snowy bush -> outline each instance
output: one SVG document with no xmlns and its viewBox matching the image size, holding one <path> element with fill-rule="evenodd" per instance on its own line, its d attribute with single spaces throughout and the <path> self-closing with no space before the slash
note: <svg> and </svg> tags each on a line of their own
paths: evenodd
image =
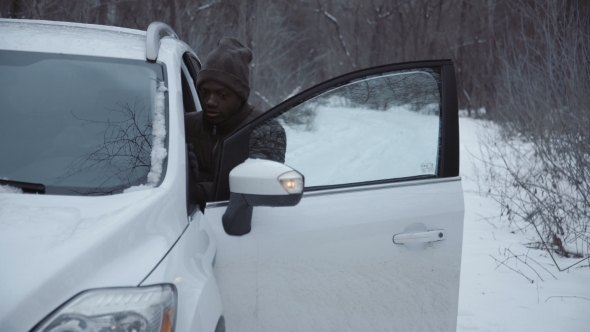
<svg viewBox="0 0 590 332">
<path fill-rule="evenodd" d="M 487 178 L 491 193 L 502 203 L 504 215 L 512 222 L 523 222 L 538 233 L 538 241 L 532 245 L 555 252 L 566 257 L 582 257 L 590 254 L 590 94 L 590 8 L 575 0 L 571 3 L 549 0 L 541 4 L 522 1 L 514 3 L 515 8 L 521 15 L 521 29 L 512 35 L 513 40 L 501 48 L 502 71 L 497 81 L 498 98 L 502 101 L 494 117 L 502 128 L 502 137 L 487 137 L 484 142 L 489 168 Z"/>
</svg>

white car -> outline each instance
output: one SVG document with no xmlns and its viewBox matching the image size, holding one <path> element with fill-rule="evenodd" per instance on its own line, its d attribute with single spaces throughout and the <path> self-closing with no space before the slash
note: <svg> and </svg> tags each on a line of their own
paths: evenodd
<svg viewBox="0 0 590 332">
<path fill-rule="evenodd" d="M 0 331 L 142 331 L 441 331 L 456 330 L 464 210 L 459 165 L 458 117 L 454 68 L 451 60 L 427 61 L 388 65 L 354 72 L 322 83 L 283 102 L 224 141 L 217 165 L 214 200 L 199 208 L 186 184 L 190 179 L 184 129 L 184 113 L 201 110 L 193 81 L 201 65 L 194 51 L 163 23 L 153 22 L 146 32 L 122 28 L 57 22 L 0 19 Z M 285 164 L 249 157 L 248 146 L 250 133 L 267 125 L 268 121 L 278 122 L 287 133 Z M 223 225 L 237 225 L 243 235 L 227 234 Z"/>
</svg>

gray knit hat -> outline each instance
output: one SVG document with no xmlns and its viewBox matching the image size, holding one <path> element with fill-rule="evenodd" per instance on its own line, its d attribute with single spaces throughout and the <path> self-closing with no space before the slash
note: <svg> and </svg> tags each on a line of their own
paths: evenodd
<svg viewBox="0 0 590 332">
<path fill-rule="evenodd" d="M 206 58 L 198 75 L 196 84 L 198 88 L 203 82 L 211 80 L 218 82 L 233 90 L 242 100 L 247 101 L 250 93 L 249 78 L 249 64 L 252 60 L 252 51 L 246 47 L 234 38 L 228 37 L 223 37 L 218 43 L 217 48 L 212 51 Z"/>
</svg>

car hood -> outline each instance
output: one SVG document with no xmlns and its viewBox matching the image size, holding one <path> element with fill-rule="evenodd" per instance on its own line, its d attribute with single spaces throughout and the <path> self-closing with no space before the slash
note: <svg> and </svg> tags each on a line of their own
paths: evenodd
<svg viewBox="0 0 590 332">
<path fill-rule="evenodd" d="M 183 220 L 176 206 L 160 188 L 102 197 L 55 196 L 24 194 L 0 194 L 0 265 L 1 269 L 0 296 L 0 331 L 27 331 L 63 303 L 81 291 L 93 288 L 129 286 L 137 286 L 159 262 L 180 235 L 187 221 L 185 212 Z"/>
</svg>

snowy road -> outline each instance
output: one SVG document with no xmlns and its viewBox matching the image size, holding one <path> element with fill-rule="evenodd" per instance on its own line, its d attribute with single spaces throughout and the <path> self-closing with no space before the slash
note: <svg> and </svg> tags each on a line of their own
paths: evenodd
<svg viewBox="0 0 590 332">
<path fill-rule="evenodd" d="M 573 268 L 568 272 L 559 272 L 549 256 L 544 251 L 528 249 L 525 245 L 535 235 L 531 232 L 525 234 L 509 227 L 498 219 L 500 208 L 493 199 L 478 195 L 477 172 L 483 172 L 483 166 L 475 159 L 479 154 L 479 145 L 477 135 L 483 121 L 466 118 L 460 118 L 461 136 L 461 172 L 465 197 L 465 221 L 458 326 L 457 331 L 533 331 L 537 332 L 574 331 L 590 331 L 590 268 L 586 262 L 579 264 L 587 266 L 582 268 Z M 563 267 L 571 265 L 579 260 L 562 258 L 557 260 L 558 264 Z M 503 265 L 497 266 L 495 259 L 502 261 L 513 269 L 521 271 L 523 276 Z M 531 267 L 515 259 L 513 255 L 527 255 L 522 257 Z"/>
</svg>

